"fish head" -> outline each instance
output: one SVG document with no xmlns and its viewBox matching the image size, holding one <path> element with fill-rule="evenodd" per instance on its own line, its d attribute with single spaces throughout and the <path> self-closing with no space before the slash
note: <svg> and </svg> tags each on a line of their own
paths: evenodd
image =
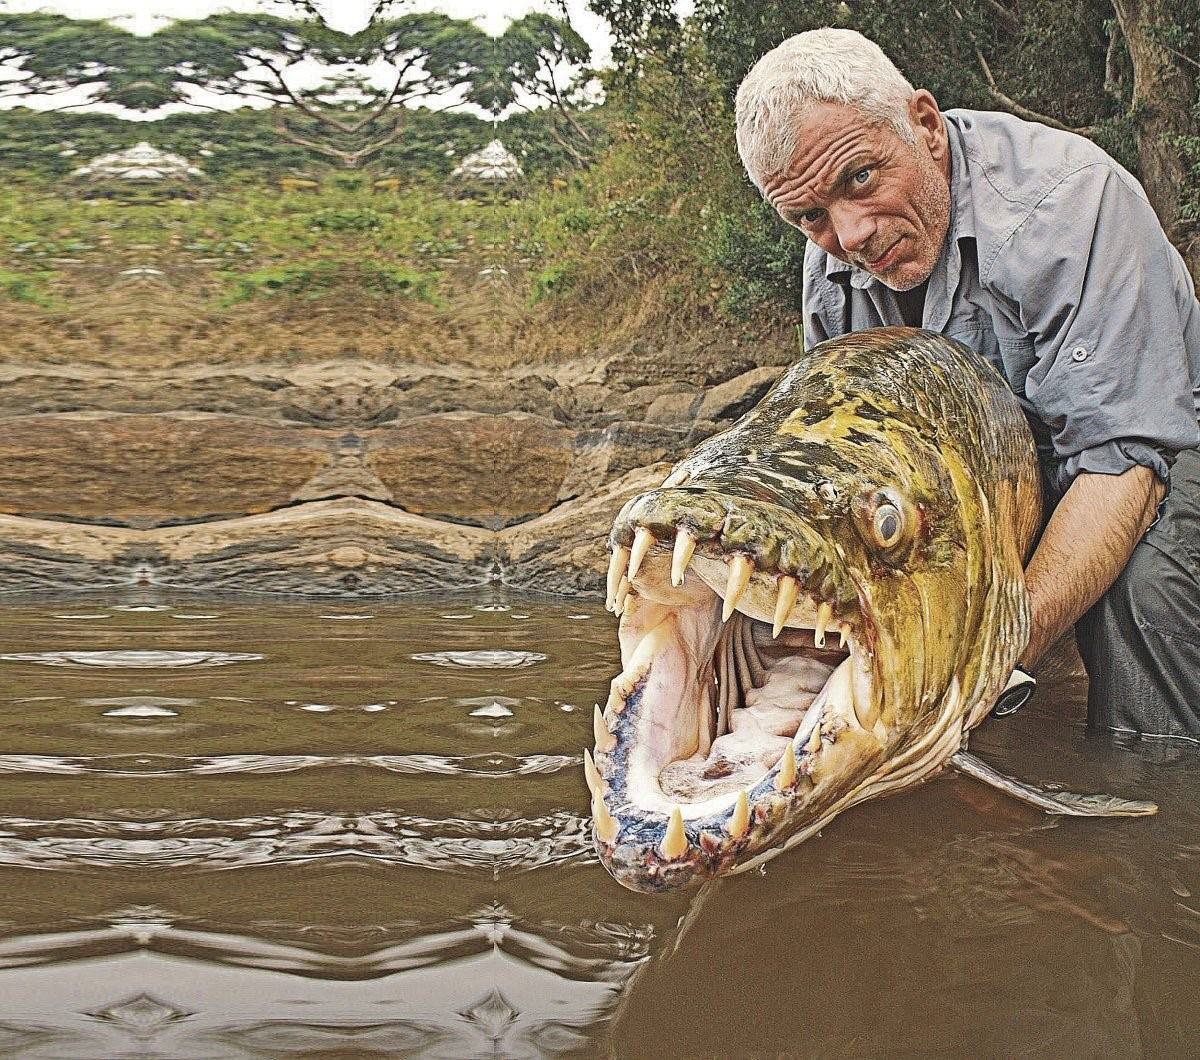
<svg viewBox="0 0 1200 1060">
<path fill-rule="evenodd" d="M 851 804 L 922 781 L 942 767 L 1001 692 L 1028 637 L 1028 602 L 1021 573 L 1041 512 L 1033 444 L 1017 402 L 991 370 L 965 348 L 914 329 L 885 329 L 824 343 L 786 374 L 759 406 L 726 432 L 701 444 L 658 488 L 634 498 L 619 513 L 611 534 L 610 596 L 620 615 L 621 672 L 613 681 L 607 706 L 595 714 L 596 751 L 586 759 L 597 851 L 608 870 L 626 887 L 654 892 L 755 866 L 812 834 Z"/>
</svg>

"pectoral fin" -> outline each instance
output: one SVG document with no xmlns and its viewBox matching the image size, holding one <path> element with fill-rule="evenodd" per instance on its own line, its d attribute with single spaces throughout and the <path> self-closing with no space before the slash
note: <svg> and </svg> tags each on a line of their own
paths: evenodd
<svg viewBox="0 0 1200 1060">
<path fill-rule="evenodd" d="M 1062 791 L 1046 792 L 1003 774 L 973 755 L 965 751 L 959 751 L 949 759 L 949 764 L 966 775 L 995 787 L 1013 797 L 1035 806 L 1051 814 L 1079 816 L 1147 816 L 1157 813 L 1158 807 L 1154 802 L 1124 799 L 1106 794 L 1084 794 Z"/>
</svg>

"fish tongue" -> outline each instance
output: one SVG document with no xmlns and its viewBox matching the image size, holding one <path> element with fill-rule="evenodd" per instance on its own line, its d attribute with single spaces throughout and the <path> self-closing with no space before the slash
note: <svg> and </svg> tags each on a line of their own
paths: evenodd
<svg viewBox="0 0 1200 1060">
<path fill-rule="evenodd" d="M 744 710 L 735 712 L 732 721 L 734 732 L 742 728 L 747 719 L 753 719 L 754 723 L 764 732 L 778 736 L 791 737 L 795 734 L 808 708 L 816 697 L 815 693 L 806 692 L 792 695 L 783 703 L 758 696 L 757 701 Z"/>
<path fill-rule="evenodd" d="M 785 749 L 789 739 L 764 730 L 758 719 L 745 710 L 740 710 L 734 713 L 737 723 L 734 731 L 714 741 L 707 761 L 710 769 L 723 762 L 730 763 L 736 772 L 749 771 L 755 780 L 761 777 L 762 773 L 773 766 Z"/>
</svg>

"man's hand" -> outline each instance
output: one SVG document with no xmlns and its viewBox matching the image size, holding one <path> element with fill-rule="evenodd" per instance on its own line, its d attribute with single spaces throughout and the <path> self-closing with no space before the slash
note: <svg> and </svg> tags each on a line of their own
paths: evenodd
<svg viewBox="0 0 1200 1060">
<path fill-rule="evenodd" d="M 1119 475 L 1081 473 L 1075 478 L 1052 516 L 1025 572 L 1031 603 L 1032 620 L 1030 642 L 1018 662 L 1027 669 L 1103 595 L 1124 568 L 1139 540 L 1154 519 L 1156 508 L 1165 493 L 1165 487 L 1151 469 L 1138 465 Z"/>
</svg>

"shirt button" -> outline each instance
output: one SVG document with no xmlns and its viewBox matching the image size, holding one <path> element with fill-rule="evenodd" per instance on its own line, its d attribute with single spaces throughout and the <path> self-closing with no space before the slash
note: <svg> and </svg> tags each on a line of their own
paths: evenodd
<svg viewBox="0 0 1200 1060">
<path fill-rule="evenodd" d="M 1071 354 L 1072 361 L 1077 362 L 1083 362 L 1088 358 L 1089 354 L 1088 350 L 1084 347 L 1078 346 L 1074 348 Z"/>
</svg>

